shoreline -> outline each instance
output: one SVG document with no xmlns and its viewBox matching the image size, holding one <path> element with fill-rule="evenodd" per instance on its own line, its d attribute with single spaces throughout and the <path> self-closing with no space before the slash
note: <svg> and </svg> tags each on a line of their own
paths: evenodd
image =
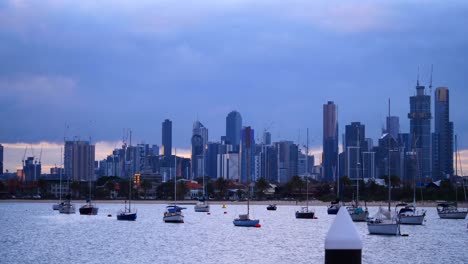
<svg viewBox="0 0 468 264">
<path fill-rule="evenodd" d="M 299 206 L 306 205 L 306 201 L 301 201 L 296 203 L 296 201 L 271 200 L 255 201 L 255 200 L 250 202 L 251 205 L 264 205 L 275 204 L 279 206 Z M 4 200 L 0 200 L 0 203 L 48 203 L 52 204 L 58 202 L 58 200 L 54 200 L 16 199 L 6 199 Z M 132 203 L 137 204 L 170 204 L 174 202 L 171 200 L 132 200 Z M 221 201 L 217 200 L 215 201 L 209 201 L 210 204 L 220 205 L 224 204 L 229 205 L 229 204 L 233 205 L 237 204 L 244 205 L 248 202 L 244 201 Z M 444 202 L 442 201 L 417 201 L 417 207 L 436 207 L 438 203 Z M 360 205 L 375 206 L 387 206 L 389 202 L 385 201 L 374 201 L 372 202 L 361 202 Z M 329 206 L 331 202 L 324 202 L 316 200 L 310 200 L 309 203 L 310 206 Z M 117 204 L 122 203 L 126 200 L 119 200 L 94 200 L 93 203 L 104 203 Z M 179 204 L 188 205 L 194 205 L 198 202 L 195 200 L 181 200 L 176 202 Z M 458 206 L 462 208 L 468 208 L 468 202 L 458 202 Z M 73 202 L 78 203 L 85 203 L 85 200 L 72 200 Z M 392 207 L 401 202 L 392 202 L 390 207 Z"/>
</svg>

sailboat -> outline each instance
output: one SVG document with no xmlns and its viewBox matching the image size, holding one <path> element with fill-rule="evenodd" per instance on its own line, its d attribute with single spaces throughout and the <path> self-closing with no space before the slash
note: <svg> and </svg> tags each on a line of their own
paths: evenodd
<svg viewBox="0 0 468 264">
<path fill-rule="evenodd" d="M 248 154 L 251 154 L 249 149 L 250 147 L 250 140 L 246 140 L 246 149 L 247 147 L 246 156 L 247 163 L 246 172 L 248 177 L 247 182 L 248 189 L 247 194 L 247 213 L 245 214 L 239 214 L 238 218 L 237 218 L 233 220 L 233 224 L 236 226 L 245 227 L 258 227 L 260 226 L 259 222 L 261 221 L 257 219 L 250 219 L 250 186 L 250 181 L 252 178 L 250 167 L 250 155 Z"/>
<path fill-rule="evenodd" d="M 308 163 L 307 161 L 306 163 L 306 206 L 301 208 L 299 211 L 296 211 L 295 216 L 298 219 L 313 219 L 315 214 L 315 210 L 313 209 L 309 209 L 308 202 L 309 201 L 308 196 L 309 191 L 308 190 L 308 182 L 309 174 L 307 169 Z M 308 129 L 307 131 L 307 146 L 306 151 L 308 156 Z"/>
<path fill-rule="evenodd" d="M 170 205 L 166 207 L 166 212 L 164 212 L 163 220 L 167 223 L 184 223 L 184 215 L 182 214 L 182 210 L 187 208 L 177 206 L 176 201 L 177 203 L 177 178 L 176 180 L 177 172 L 177 159 L 176 152 L 175 150 L 174 161 L 175 159 L 174 165 L 175 163 L 174 170 L 174 205 Z"/>
<path fill-rule="evenodd" d="M 71 196 L 72 195 L 68 194 L 62 205 L 59 209 L 59 213 L 64 214 L 75 214 L 75 208 L 74 204 L 71 203 Z"/>
<path fill-rule="evenodd" d="M 53 210 L 58 210 L 62 207 L 64 203 L 62 201 L 62 148 L 61 150 L 61 159 L 59 171 L 59 202 L 57 204 L 53 204 Z"/>
<path fill-rule="evenodd" d="M 61 207 L 59 209 L 59 213 L 64 214 L 75 214 L 75 208 L 74 204 L 71 203 L 70 184 L 69 182 L 70 176 L 71 175 L 68 175 L 67 183 L 69 192 L 66 196 L 66 198 L 63 203 Z"/>
<path fill-rule="evenodd" d="M 128 204 L 128 208 L 127 205 L 127 201 L 125 201 L 125 205 L 124 209 L 120 210 L 117 215 L 117 220 L 130 221 L 135 221 L 137 217 L 137 212 L 134 208 L 133 211 L 131 207 L 132 191 L 132 187 L 133 177 L 129 177 L 129 191 Z M 124 165 L 127 161 L 126 156 L 127 150 L 125 142 L 124 145 L 124 149 L 125 147 L 124 154 Z M 127 175 L 127 166 L 125 166 L 124 170 L 125 172 L 126 177 Z M 131 138 L 130 140 L 130 147 L 131 145 Z"/>
<path fill-rule="evenodd" d="M 86 204 L 79 208 L 80 215 L 97 215 L 98 211 L 99 208 L 95 206 L 95 205 L 91 203 L 91 177 L 89 177 L 89 197 L 86 201 Z"/>
<path fill-rule="evenodd" d="M 458 202 L 446 202 L 444 203 L 439 203 L 437 206 L 437 210 L 438 214 L 441 219 L 465 219 L 468 213 L 468 209 L 462 209 L 458 208 L 457 203 Z M 458 163 L 459 161 L 458 156 L 459 156 L 457 140 L 457 135 L 455 135 L 455 149 L 456 147 L 455 153 L 456 161 L 455 159 L 456 169 L 455 171 L 458 176 Z M 458 197 L 458 192 L 456 192 L 456 201 Z M 465 194 L 465 202 L 466 200 L 466 192 Z M 465 188 L 463 183 L 464 192 Z M 461 162 L 460 164 L 460 169 L 461 167 Z M 454 190 L 457 190 L 457 186 L 456 189 Z"/>
<path fill-rule="evenodd" d="M 295 216 L 298 219 L 313 219 L 315 215 L 315 210 L 313 209 L 309 209 L 308 202 L 308 174 L 306 177 L 306 206 L 302 207 L 301 207 L 300 211 L 296 211 Z"/>
<path fill-rule="evenodd" d="M 415 176 L 413 173 L 413 203 L 410 205 L 405 203 L 397 204 L 395 208 L 396 213 L 400 224 L 415 225 L 422 225 L 426 214 L 426 210 L 416 210 L 416 185 Z M 419 174 L 419 164 L 417 161 L 417 166 L 418 176 Z M 416 161 L 417 159 L 417 153 L 415 152 Z"/>
<path fill-rule="evenodd" d="M 363 222 L 367 221 L 369 213 L 367 207 L 363 209 L 359 204 L 359 185 L 361 169 L 360 156 L 360 144 L 359 131 L 358 129 L 357 138 L 357 162 L 358 176 L 356 180 L 356 199 L 355 204 L 352 204 L 352 206 L 347 207 L 347 209 L 351 217 L 354 222 Z"/>
<path fill-rule="evenodd" d="M 390 206 L 391 208 L 391 188 L 390 165 L 390 145 L 389 143 L 388 161 L 388 212 L 385 212 L 383 208 L 379 207 L 379 210 L 376 215 L 374 215 L 372 219 L 367 222 L 368 230 L 370 234 L 387 235 L 400 235 L 400 223 L 397 216 L 392 216 Z"/>
<path fill-rule="evenodd" d="M 206 197 L 205 188 L 206 190 L 205 182 L 204 163 L 203 166 L 203 195 L 202 199 L 200 199 L 194 207 L 194 211 L 197 212 L 209 212 L 210 210 L 210 205 L 209 205 L 207 200 Z M 204 162 L 204 157 L 203 160 Z"/>
</svg>

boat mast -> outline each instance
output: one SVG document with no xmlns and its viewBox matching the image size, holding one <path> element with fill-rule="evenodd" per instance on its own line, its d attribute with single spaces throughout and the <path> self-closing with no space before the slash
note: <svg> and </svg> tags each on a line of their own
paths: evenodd
<svg viewBox="0 0 468 264">
<path fill-rule="evenodd" d="M 176 161 L 177 156 L 176 155 L 176 149 L 175 147 L 174 154 L 175 152 L 174 157 L 174 205 L 176 205 L 176 193 L 177 195 L 176 191 L 177 187 L 176 189 L 176 170 L 177 166 Z"/>
<path fill-rule="evenodd" d="M 390 158 L 391 154 L 390 149 L 390 136 L 387 132 L 388 142 L 388 159 L 387 157 L 388 166 L 387 170 L 388 174 L 388 211 L 391 212 L 391 185 L 390 168 Z"/>
<path fill-rule="evenodd" d="M 457 163 L 460 162 L 460 168 L 462 181 L 462 185 L 464 193 L 465 203 L 467 200 L 467 196 L 466 192 L 465 183 L 463 175 L 463 172 L 461 164 L 461 160 L 459 156 L 459 151 L 458 146 L 457 135 L 455 135 L 455 146 L 456 150 L 455 151 L 456 159 L 455 164 L 456 162 L 456 172 L 457 176 L 461 176 L 459 175 L 458 174 L 458 170 Z"/>
<path fill-rule="evenodd" d="M 360 206 L 359 205 L 359 189 L 360 171 L 360 135 L 360 129 L 358 126 L 357 133 L 357 186 L 356 203 L 356 207 Z"/>
<path fill-rule="evenodd" d="M 60 181 L 59 198 L 61 204 L 62 200 L 61 202 L 62 193 L 62 165 L 63 161 L 62 163 L 63 152 L 62 154 L 63 148 L 61 148 L 60 160 L 59 177 Z"/>
<path fill-rule="evenodd" d="M 309 173 L 308 169 L 309 147 L 309 130 L 307 127 L 307 136 L 306 153 L 306 201 L 307 211 L 308 209 L 308 181 Z"/>
</svg>

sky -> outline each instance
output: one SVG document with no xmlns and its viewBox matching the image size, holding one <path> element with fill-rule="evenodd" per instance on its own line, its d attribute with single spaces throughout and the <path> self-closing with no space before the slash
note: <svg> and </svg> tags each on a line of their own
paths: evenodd
<svg viewBox="0 0 468 264">
<path fill-rule="evenodd" d="M 125 129 L 131 129 L 134 143 L 161 144 L 161 124 L 167 117 L 173 121 L 173 145 L 183 153 L 189 153 L 192 123 L 198 119 L 209 129 L 209 139 L 215 141 L 225 134 L 225 118 L 230 111 L 238 110 L 243 118 L 243 125 L 252 125 L 259 140 L 264 129 L 271 131 L 273 140 L 291 140 L 304 144 L 308 127 L 311 147 L 319 153 L 322 141 L 322 105 L 333 100 L 338 106 L 340 135 L 345 125 L 357 120 L 366 125 L 366 136 L 378 140 L 388 112 L 387 101 L 391 98 L 391 114 L 400 117 L 401 132 L 409 132 L 409 96 L 414 96 L 417 74 L 422 85 L 428 85 L 433 64 L 433 87 L 445 86 L 450 89 L 450 112 L 464 163 L 468 164 L 468 118 L 465 113 L 468 96 L 468 26 L 468 1 L 315 1 L 305 0 L 279 1 L 273 0 L 139 1 L 105 0 L 99 1 L 7 0 L 0 3 L 0 141 L 5 147 L 5 168 L 13 170 L 20 166 L 25 147 L 32 143 L 36 157 L 43 147 L 43 164 L 49 166 L 60 162 L 60 148 L 64 138 L 80 138 L 97 143 L 97 157 L 102 158 L 118 145 Z"/>
</svg>

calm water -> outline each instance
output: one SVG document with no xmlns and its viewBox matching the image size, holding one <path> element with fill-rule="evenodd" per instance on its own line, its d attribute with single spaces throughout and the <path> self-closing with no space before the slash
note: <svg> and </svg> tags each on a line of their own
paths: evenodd
<svg viewBox="0 0 468 264">
<path fill-rule="evenodd" d="M 137 204 L 138 218 L 136 222 L 116 221 L 115 214 L 123 206 L 119 204 L 99 204 L 99 216 L 64 215 L 52 210 L 52 203 L 0 203 L 0 263 L 209 263 L 237 263 L 241 261 L 251 263 L 324 263 L 324 239 L 334 216 L 327 215 L 325 207 L 315 207 L 318 220 L 294 219 L 295 206 L 279 206 L 277 211 L 267 211 L 265 206 L 252 206 L 253 216 L 261 220 L 262 228 L 251 228 L 233 227 L 232 220 L 237 214 L 245 212 L 245 206 L 227 204 L 227 209 L 222 209 L 220 205 L 211 205 L 211 216 L 204 213 L 194 213 L 192 204 L 187 206 L 184 224 L 166 224 L 161 220 L 166 205 Z M 368 235 L 366 223 L 355 223 L 364 243 L 363 256 L 363 263 L 468 263 L 468 239 L 467 220 L 440 220 L 434 208 L 428 208 L 427 220 L 424 226 L 401 226 L 402 233 L 408 233 L 409 237 L 392 237 Z M 377 211 L 377 207 L 370 207 L 371 215 Z M 76 203 L 77 208 L 81 205 Z M 112 214 L 111 218 L 106 216 Z"/>
</svg>

